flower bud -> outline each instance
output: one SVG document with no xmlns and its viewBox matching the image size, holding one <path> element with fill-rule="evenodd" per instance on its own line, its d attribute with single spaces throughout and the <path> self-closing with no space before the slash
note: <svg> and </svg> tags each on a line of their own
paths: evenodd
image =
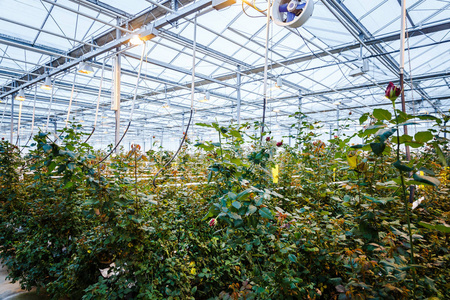
<svg viewBox="0 0 450 300">
<path fill-rule="evenodd" d="M 279 147 L 280 147 L 284 144 L 283 143 L 282 141 L 278 142 L 277 142 L 276 146 Z"/>
<path fill-rule="evenodd" d="M 395 86 L 392 82 L 389 82 L 385 92 L 385 97 L 391 100 L 391 101 L 395 101 L 401 93 L 402 91 L 400 87 L 399 86 Z"/>
<path fill-rule="evenodd" d="M 267 138 L 266 136 L 266 140 L 267 142 L 271 140 L 272 139 L 268 136 Z"/>
<path fill-rule="evenodd" d="M 217 220 L 214 218 L 212 218 L 209 222 L 209 226 L 212 227 L 216 225 L 217 224 Z"/>
</svg>

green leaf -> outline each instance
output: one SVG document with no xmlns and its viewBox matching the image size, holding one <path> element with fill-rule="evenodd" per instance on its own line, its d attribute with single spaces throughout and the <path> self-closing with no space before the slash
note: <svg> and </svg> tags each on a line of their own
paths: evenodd
<svg viewBox="0 0 450 300">
<path fill-rule="evenodd" d="M 70 169 L 68 170 L 73 171 L 75 168 L 75 163 L 71 162 L 69 164 L 68 162 L 67 169 Z"/>
<path fill-rule="evenodd" d="M 421 120 L 433 120 L 437 122 L 439 124 L 443 123 L 442 122 L 442 120 L 436 117 L 435 116 L 422 114 L 423 115 L 419 115 L 415 116 L 415 118 L 419 118 Z"/>
<path fill-rule="evenodd" d="M 67 182 L 63 188 L 66 189 L 68 189 L 73 186 L 73 182 L 69 182 L 71 181 Z"/>
<path fill-rule="evenodd" d="M 440 183 L 441 182 L 437 179 L 433 177 L 427 176 L 422 176 L 415 173 L 413 175 L 413 179 L 416 181 L 426 184 L 436 186 L 438 186 Z"/>
<path fill-rule="evenodd" d="M 42 149 L 45 150 L 43 151 L 47 153 L 51 152 L 52 148 L 49 144 L 44 144 L 42 147 Z"/>
<path fill-rule="evenodd" d="M 259 209 L 259 214 L 264 218 L 269 219 L 273 219 L 273 216 L 271 212 L 267 207 L 264 207 Z"/>
<path fill-rule="evenodd" d="M 229 134 L 239 139 L 242 139 L 242 136 L 239 131 L 232 129 L 234 130 L 230 130 Z"/>
<path fill-rule="evenodd" d="M 373 115 L 376 119 L 381 120 L 390 120 L 392 118 L 392 114 L 388 111 L 384 109 L 374 109 L 373 111 Z"/>
<path fill-rule="evenodd" d="M 50 173 L 55 169 L 56 165 L 57 164 L 53 161 L 49 164 L 48 169 L 48 173 Z"/>
<path fill-rule="evenodd" d="M 433 230 L 437 230 L 444 233 L 450 233 L 450 226 L 446 224 L 441 224 L 433 225 L 422 221 L 418 223 L 418 224 L 426 228 Z"/>
<path fill-rule="evenodd" d="M 232 204 L 232 206 L 236 208 L 237 209 L 239 209 L 241 207 L 241 203 L 238 201 L 234 201 Z"/>
<path fill-rule="evenodd" d="M 365 146 L 367 145 L 365 144 L 356 144 L 358 145 L 353 145 L 349 147 L 355 149 L 360 149 L 364 147 Z"/>
<path fill-rule="evenodd" d="M 447 159 L 446 158 L 443 152 L 437 142 L 434 142 L 432 143 L 435 149 L 437 155 L 440 161 L 444 167 L 448 167 Z"/>
<path fill-rule="evenodd" d="M 392 134 L 396 132 L 397 129 L 395 128 L 390 128 L 386 129 L 381 129 L 376 133 L 375 137 L 377 137 L 379 138 L 381 143 L 384 143 Z"/>
<path fill-rule="evenodd" d="M 243 191 L 237 195 L 237 200 L 242 201 L 246 200 L 251 194 L 252 190 L 251 189 L 247 189 Z"/>
<path fill-rule="evenodd" d="M 247 215 L 251 215 L 256 212 L 257 208 L 256 206 L 250 204 L 248 207 Z"/>
<path fill-rule="evenodd" d="M 236 200 L 237 199 L 237 195 L 236 194 L 232 192 L 228 192 L 228 198 L 232 200 Z"/>
<path fill-rule="evenodd" d="M 429 131 L 420 131 L 422 132 L 417 132 L 414 137 L 414 138 L 417 142 L 424 143 L 428 142 L 429 140 L 433 139 L 433 134 Z"/>
<path fill-rule="evenodd" d="M 368 118 L 369 114 L 369 113 L 365 113 L 359 118 L 359 122 L 361 126 Z"/>
<path fill-rule="evenodd" d="M 289 254 L 288 257 L 291 262 L 296 263 L 297 261 L 297 257 L 293 254 Z"/>
<path fill-rule="evenodd" d="M 370 146 L 373 152 L 377 155 L 381 155 L 385 148 L 386 148 L 386 144 L 385 146 L 384 142 L 380 142 L 382 143 L 370 143 Z"/>
<path fill-rule="evenodd" d="M 363 197 L 368 200 L 374 203 L 386 204 L 388 202 L 384 199 L 377 199 L 373 197 L 365 195 Z"/>
<path fill-rule="evenodd" d="M 397 160 L 397 161 L 393 163 L 393 166 L 399 170 L 405 172 L 410 172 L 414 170 L 414 169 L 408 166 L 401 163 L 401 161 Z"/>
<path fill-rule="evenodd" d="M 202 123 L 196 123 L 195 125 L 203 127 L 207 127 L 211 128 L 214 127 L 210 124 Z"/>
</svg>

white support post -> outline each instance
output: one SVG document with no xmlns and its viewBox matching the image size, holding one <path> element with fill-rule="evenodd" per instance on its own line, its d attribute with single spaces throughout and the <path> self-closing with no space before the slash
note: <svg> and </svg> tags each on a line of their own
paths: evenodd
<svg viewBox="0 0 450 300">
<path fill-rule="evenodd" d="M 237 113 L 237 123 L 239 127 L 241 123 L 240 111 L 241 113 L 241 78 L 240 67 L 238 64 L 237 69 L 237 109 L 236 107 Z"/>
<path fill-rule="evenodd" d="M 114 59 L 113 87 L 113 107 L 111 108 L 115 110 L 115 145 L 119 144 L 120 136 L 120 109 L 121 77 L 121 61 L 120 46 L 116 48 L 117 53 Z M 120 38 L 121 32 L 118 28 L 116 31 L 116 39 Z M 117 18 L 117 24 L 120 24 L 120 18 Z M 119 152 L 119 148 L 116 148 L 115 152 L 117 153 Z"/>
</svg>

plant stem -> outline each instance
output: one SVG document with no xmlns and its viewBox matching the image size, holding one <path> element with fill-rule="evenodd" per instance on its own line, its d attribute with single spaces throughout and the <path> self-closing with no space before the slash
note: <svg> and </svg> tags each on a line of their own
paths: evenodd
<svg viewBox="0 0 450 300">
<path fill-rule="evenodd" d="M 403 171 L 399 170 L 400 174 L 401 181 L 402 187 L 402 195 L 404 206 L 405 212 L 407 219 L 408 232 L 411 251 L 410 254 L 411 265 L 414 265 L 414 251 L 412 234 L 411 225 L 410 211 L 408 203 L 408 200 L 406 196 L 406 187 L 405 185 Z M 416 285 L 416 273 L 414 267 L 412 267 L 413 287 L 413 299 L 416 299 L 416 293 L 415 295 Z M 397 160 L 400 161 L 400 146 L 399 131 L 397 127 L 397 129 Z M 398 125 L 398 118 L 397 113 L 394 106 L 394 112 L 396 120 L 396 124 Z"/>
</svg>

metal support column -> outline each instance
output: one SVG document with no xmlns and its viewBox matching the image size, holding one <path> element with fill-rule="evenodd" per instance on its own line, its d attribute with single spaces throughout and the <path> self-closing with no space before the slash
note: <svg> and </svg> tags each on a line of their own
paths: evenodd
<svg viewBox="0 0 450 300">
<path fill-rule="evenodd" d="M 405 114 L 406 112 L 405 96 L 404 89 L 404 64 L 405 48 L 406 14 L 406 5 L 405 0 L 403 0 L 401 6 L 401 22 L 400 49 L 400 65 L 399 72 L 400 78 L 401 96 L 402 110 Z M 410 151 L 409 146 L 405 145 L 406 157 L 407 161 L 411 160 L 410 159 Z M 403 126 L 405 136 L 408 132 L 407 125 Z"/>
<path fill-rule="evenodd" d="M 302 98 L 301 91 L 299 91 L 298 106 L 298 123 L 297 138 L 298 146 L 300 150 L 300 146 L 299 139 L 302 127 L 302 116 L 301 112 L 302 102 Z"/>
<path fill-rule="evenodd" d="M 16 94 L 13 94 L 12 96 L 11 103 L 11 107 L 10 128 L 10 143 L 13 144 L 14 130 L 14 102 Z"/>
<path fill-rule="evenodd" d="M 237 106 L 236 110 L 237 114 L 237 123 L 239 127 L 241 123 L 240 113 L 241 109 L 241 78 L 240 67 L 238 64 L 237 69 L 237 98 Z"/>
<path fill-rule="evenodd" d="M 336 135 L 339 136 L 339 123 L 340 113 L 340 109 L 339 105 L 337 105 L 337 109 L 336 118 L 337 118 L 336 123 Z"/>
<path fill-rule="evenodd" d="M 114 76 L 113 85 L 113 91 L 114 102 L 116 103 L 115 118 L 115 145 L 119 144 L 120 136 L 120 108 L 121 78 L 121 55 L 119 52 L 114 59 L 114 71 L 113 78 Z M 121 32 L 119 29 L 116 29 L 116 39 L 120 38 Z M 117 18 L 117 24 L 120 25 L 120 18 Z M 120 52 L 120 47 L 117 47 L 115 51 Z M 119 147 L 115 150 L 117 154 L 119 151 Z"/>
</svg>

